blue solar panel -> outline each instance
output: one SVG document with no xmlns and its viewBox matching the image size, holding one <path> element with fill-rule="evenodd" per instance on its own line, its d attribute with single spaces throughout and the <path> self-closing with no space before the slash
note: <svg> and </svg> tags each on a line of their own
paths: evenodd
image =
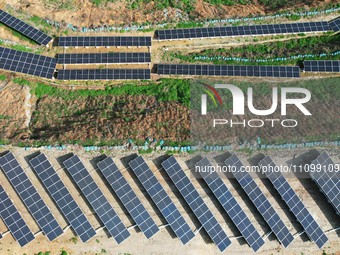
<svg viewBox="0 0 340 255">
<path fill-rule="evenodd" d="M 200 28 L 180 29 L 160 30 L 156 31 L 157 36 L 159 40 L 183 39 L 196 38 L 206 38 L 219 37 L 240 36 L 259 35 L 282 34 L 300 33 L 315 32 L 326 32 L 330 30 L 328 22 L 323 21 L 319 22 L 307 22 L 299 23 L 277 24 L 267 24 L 261 25 L 241 26 L 217 27 Z"/>
<path fill-rule="evenodd" d="M 208 76 L 238 76 L 261 77 L 275 77 L 292 78 L 296 78 L 300 77 L 300 68 L 296 66 L 251 66 L 217 65 L 204 65 L 182 64 L 157 64 L 157 75 L 185 75 Z"/>
<path fill-rule="evenodd" d="M 18 194 L 30 212 L 40 228 L 47 237 L 51 241 L 55 239 L 64 232 L 52 214 L 50 210 L 42 199 L 22 168 L 19 164 L 14 155 L 10 152 L 9 152 L 0 158 L 0 165 L 3 171 Z"/>
<path fill-rule="evenodd" d="M 220 251 L 224 251 L 231 243 L 230 239 L 229 239 L 224 231 L 221 226 L 216 219 L 188 178 L 185 174 L 183 170 L 178 163 L 176 159 L 173 156 L 162 162 L 162 166 L 171 179 L 174 184 L 181 194 L 204 228 L 214 243 L 216 244 Z"/>
<path fill-rule="evenodd" d="M 304 71 L 307 72 L 325 72 L 336 73 L 340 72 L 340 60 L 306 60 L 303 62 L 304 66 Z"/>
<path fill-rule="evenodd" d="M 116 194 L 140 229 L 148 239 L 150 238 L 160 230 L 149 214 L 134 192 L 131 187 L 123 176 L 114 162 L 111 157 L 107 157 L 107 158 L 98 163 L 98 167 Z"/>
<path fill-rule="evenodd" d="M 336 32 L 340 31 L 340 17 L 339 17 L 335 19 L 330 22 L 329 23 L 330 28 L 335 32 Z"/>
<path fill-rule="evenodd" d="M 290 210 L 295 216 L 300 223 L 311 240 L 315 242 L 320 249 L 324 245 L 328 240 L 328 239 L 320 227 L 304 205 L 293 189 L 291 187 L 281 172 L 275 171 L 276 165 L 269 156 L 267 156 L 259 162 L 259 166 L 261 166 L 267 177 L 272 183 L 274 187 L 279 193 L 282 198 L 288 206 Z"/>
<path fill-rule="evenodd" d="M 125 64 L 130 63 L 128 64 L 135 63 L 147 63 L 151 62 L 151 54 L 142 52 L 115 52 L 111 53 L 87 53 L 65 54 L 58 54 L 57 61 L 58 64 L 113 64 L 113 63 L 117 64 L 121 63 Z"/>
<path fill-rule="evenodd" d="M 190 228 L 171 199 L 156 178 L 144 160 L 141 156 L 140 156 L 129 162 L 129 165 L 147 192 L 154 202 L 161 213 L 169 224 L 171 228 L 184 245 L 194 237 L 194 233 Z"/>
<path fill-rule="evenodd" d="M 221 178 L 216 172 L 208 171 L 199 171 L 199 173 L 207 184 L 217 199 L 229 216 L 249 245 L 255 252 L 264 244 L 264 241 L 249 219 L 244 212 L 226 186 Z M 212 165 L 206 157 L 201 160 L 194 166 L 204 167 L 208 167 Z"/>
<path fill-rule="evenodd" d="M 152 41 L 150 36 L 68 36 L 64 37 L 59 37 L 58 42 L 58 46 L 65 47 L 86 47 L 93 46 L 97 47 L 120 46 L 124 47 L 133 46 L 151 46 Z"/>
<path fill-rule="evenodd" d="M 24 246 L 35 238 L 33 234 L 28 227 L 26 223 L 9 197 L 1 185 L 0 186 L 0 216 L 11 233 L 15 239 L 19 244 L 22 248 Z M 2 234 L 1 237 L 2 239 Z"/>
<path fill-rule="evenodd" d="M 96 235 L 96 232 L 91 225 L 85 215 L 80 208 L 63 183 L 53 167 L 44 154 L 40 154 L 29 161 L 33 169 L 55 202 L 61 211 L 76 233 L 80 238 L 84 242 L 86 242 L 94 236 Z"/>
<path fill-rule="evenodd" d="M 332 204 L 335 209 L 337 214 L 340 215 L 340 173 L 337 171 L 334 163 L 326 152 L 322 152 L 311 164 L 312 165 L 311 169 L 315 169 L 315 171 L 309 171 L 309 173 L 312 178 L 317 184 L 321 190 L 325 195 L 330 203 Z"/>
<path fill-rule="evenodd" d="M 68 172 L 83 194 L 89 203 L 91 205 L 111 236 L 115 239 L 118 244 L 128 238 L 130 234 L 117 214 L 109 203 L 107 199 L 92 178 L 81 161 L 78 156 L 74 155 L 68 159 L 63 162 Z"/>
<path fill-rule="evenodd" d="M 27 74 L 44 78 L 52 79 L 55 71 L 56 65 L 56 59 L 50 57 L 14 50 L 2 47 L 0 47 L 0 69 Z"/>
<path fill-rule="evenodd" d="M 288 247 L 288 246 L 294 239 L 293 235 L 290 232 L 261 190 L 259 188 L 249 173 L 242 171 L 243 166 L 237 155 L 233 155 L 225 161 L 225 165 L 232 167 L 233 171 L 232 172 L 234 176 L 255 206 L 269 226 L 280 242 L 284 247 Z"/>
<path fill-rule="evenodd" d="M 64 69 L 62 70 L 58 70 L 58 79 L 61 80 L 149 80 L 151 73 L 150 69 Z"/>
<path fill-rule="evenodd" d="M 40 44 L 45 45 L 52 41 L 52 38 L 41 31 L 22 21 L 18 19 L 6 12 L 2 10 L 0 10 L 0 22 L 1 22 L 7 26 L 19 32 L 25 36 L 35 41 Z"/>
</svg>

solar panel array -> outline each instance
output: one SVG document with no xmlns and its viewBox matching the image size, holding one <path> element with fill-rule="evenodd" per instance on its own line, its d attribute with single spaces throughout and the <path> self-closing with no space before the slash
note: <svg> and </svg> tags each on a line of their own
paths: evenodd
<svg viewBox="0 0 340 255">
<path fill-rule="evenodd" d="M 326 152 L 323 152 L 310 164 L 314 166 L 315 171 L 309 171 L 309 173 L 312 178 L 317 184 L 323 193 L 324 193 L 328 200 L 334 207 L 338 215 L 340 215 L 340 173 L 336 171 L 336 168 L 334 163 Z M 320 171 L 318 169 L 321 167 Z"/>
<path fill-rule="evenodd" d="M 216 172 L 208 171 L 199 171 L 199 173 L 202 177 L 219 202 L 227 213 L 242 235 L 245 239 L 249 246 L 256 252 L 264 243 L 264 241 L 249 219 L 244 212 L 226 186 L 223 181 Z M 204 158 L 194 165 L 201 167 L 199 168 L 206 167 L 204 168 L 211 166 L 211 164 L 207 158 Z"/>
<path fill-rule="evenodd" d="M 0 10 L 0 22 L 13 29 L 19 32 L 25 36 L 35 41 L 40 44 L 45 45 L 47 45 L 50 41 L 51 43 L 52 38 L 41 31 L 22 21 L 18 19 L 6 12 L 2 10 Z"/>
<path fill-rule="evenodd" d="M 147 36 L 138 36 L 140 37 L 132 36 L 87 36 L 83 37 L 73 36 L 68 36 L 66 37 L 59 37 L 58 46 L 65 47 L 88 47 L 93 46 L 98 47 L 121 46 L 151 46 L 151 37 Z"/>
<path fill-rule="evenodd" d="M 176 235 L 181 241 L 184 245 L 194 237 L 193 232 L 171 199 L 156 178 L 144 160 L 141 156 L 140 156 L 129 162 L 129 165 L 149 195 Z"/>
<path fill-rule="evenodd" d="M 324 233 L 318 224 L 302 202 L 295 192 L 291 187 L 281 172 L 275 170 L 277 166 L 275 164 L 269 156 L 267 156 L 259 162 L 259 166 L 261 166 L 265 173 L 267 177 L 272 183 L 274 187 L 288 206 L 290 210 L 295 216 L 300 223 L 311 240 L 315 242 L 319 248 L 323 247 L 323 246 L 328 240 L 327 236 Z"/>
<path fill-rule="evenodd" d="M 126 63 L 147 63 L 151 62 L 151 57 L 150 53 L 144 53 L 140 52 L 136 53 L 122 53 L 116 52 L 118 53 L 90 53 L 68 54 L 59 54 L 57 60 L 58 58 L 58 64 L 95 64 Z"/>
<path fill-rule="evenodd" d="M 262 77 L 278 77 L 295 78 L 300 77 L 300 71 L 299 67 L 291 66 L 244 66 L 222 65 L 200 65 L 178 64 L 157 64 L 157 75 L 187 75 L 210 76 L 239 76 Z"/>
<path fill-rule="evenodd" d="M 0 166 L 14 188 L 30 212 L 40 228 L 48 238 L 51 241 L 55 239 L 64 232 L 43 200 L 34 187 L 24 171 L 12 153 L 8 152 L 0 158 Z"/>
<path fill-rule="evenodd" d="M 35 238 L 33 234 L 28 227 L 26 223 L 9 197 L 1 185 L 0 186 L 0 216 L 11 233 L 15 239 L 19 244 L 22 248 L 24 246 Z M 2 239 L 2 234 L 1 237 Z"/>
<path fill-rule="evenodd" d="M 166 160 L 161 163 L 164 169 L 183 197 L 200 222 L 207 233 L 215 244 L 216 244 L 220 251 L 224 251 L 231 243 L 231 242 L 222 228 L 195 188 L 178 163 L 176 159 L 172 156 Z"/>
<path fill-rule="evenodd" d="M 117 214 L 109 203 L 107 199 L 94 181 L 85 167 L 80 160 L 78 156 L 74 155 L 68 159 L 63 162 L 65 167 L 72 178 L 79 188 L 102 222 L 110 234 L 116 241 L 119 244 L 130 236 L 130 234 Z"/>
<path fill-rule="evenodd" d="M 52 78 L 54 74 L 56 65 L 56 59 L 49 57 L 44 56 L 30 53 L 19 51 L 6 48 L 0 47 L 0 69 L 3 69 L 11 71 L 16 72 L 37 76 L 44 78 Z"/>
<path fill-rule="evenodd" d="M 30 160 L 30 164 L 37 175 L 61 211 L 76 233 L 80 238 L 84 242 L 86 242 L 94 236 L 96 235 L 96 231 L 95 231 L 82 211 L 74 199 L 71 195 L 53 167 L 44 154 L 39 154 L 39 155 Z"/>
<path fill-rule="evenodd" d="M 127 182 L 112 159 L 113 158 L 108 157 L 98 163 L 98 167 L 101 172 L 123 204 L 140 229 L 148 239 L 150 238 L 159 231 L 158 227 L 144 207 L 129 184 Z"/>
<path fill-rule="evenodd" d="M 330 22 L 329 23 L 329 27 L 335 32 L 336 32 L 340 31 L 340 17 L 339 17 L 335 19 Z"/>
<path fill-rule="evenodd" d="M 151 76 L 150 69 L 88 69 L 78 70 L 72 69 L 74 70 L 58 70 L 58 79 L 61 80 L 149 80 Z"/>
<path fill-rule="evenodd" d="M 197 28 L 183 29 L 157 30 L 158 39 L 161 40 L 181 39 L 200 38 L 218 37 L 239 36 L 261 35 L 280 34 L 302 33 L 311 32 L 325 32 L 330 30 L 329 26 L 327 22 L 306 22 L 302 23 L 276 24 L 238 26 L 216 27 Z"/>
<path fill-rule="evenodd" d="M 340 60 L 307 60 L 303 62 L 304 64 L 304 71 L 307 72 L 340 72 Z"/>
<path fill-rule="evenodd" d="M 237 155 L 233 155 L 225 161 L 225 165 L 232 167 L 233 171 L 232 172 L 234 176 L 241 186 L 242 188 L 260 213 L 280 242 L 284 247 L 288 247 L 288 246 L 294 239 L 293 235 L 290 232 L 268 200 L 261 190 L 259 188 L 250 174 L 241 170 L 243 166 Z"/>
</svg>

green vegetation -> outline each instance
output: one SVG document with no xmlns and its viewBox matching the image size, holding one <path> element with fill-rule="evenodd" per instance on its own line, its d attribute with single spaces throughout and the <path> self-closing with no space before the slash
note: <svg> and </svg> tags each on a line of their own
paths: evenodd
<svg viewBox="0 0 340 255">
<path fill-rule="evenodd" d="M 196 2 L 196 0 L 184 0 L 180 1 L 164 0 L 157 0 L 159 1 L 154 1 L 155 5 L 155 9 L 160 10 L 166 9 L 169 8 L 177 8 L 187 13 L 191 13 L 195 8 L 194 6 Z M 151 2 L 152 0 L 129 0 L 129 5 L 130 9 L 136 9 L 141 8 L 142 4 L 147 4 Z M 101 0 L 96 0 L 99 1 Z"/>
<path fill-rule="evenodd" d="M 327 55 L 324 57 L 308 57 L 291 60 L 279 60 L 267 62 L 256 62 L 257 59 L 272 59 L 293 56 L 312 54 L 317 55 L 322 53 L 329 54 L 340 50 L 340 34 L 338 34 L 333 36 L 329 35 L 309 37 L 268 43 L 245 45 L 240 47 L 209 49 L 196 53 L 184 55 L 180 53 L 169 53 L 170 59 L 176 58 L 189 63 L 196 62 L 211 62 L 215 64 L 232 64 L 253 65 L 255 64 L 262 65 L 270 63 L 279 65 L 286 64 L 295 64 L 304 59 L 340 59 L 340 54 L 336 56 L 331 56 Z M 202 56 L 209 58 L 223 57 L 244 58 L 250 59 L 250 61 L 246 62 L 234 60 L 212 59 L 214 60 L 206 59 L 194 59 Z"/>
<path fill-rule="evenodd" d="M 32 87 L 32 92 L 39 98 L 40 98 L 46 95 L 53 96 L 61 98 L 65 100 L 71 100 L 75 99 L 79 97 L 114 95 L 144 95 L 155 96 L 161 101 L 177 101 L 187 106 L 190 104 L 190 100 L 189 81 L 185 80 L 169 79 L 161 79 L 160 84 L 149 82 L 145 85 L 130 84 L 119 86 L 107 86 L 105 90 L 74 90 L 76 91 L 65 90 L 50 86 L 39 82 L 34 84 L 24 79 L 15 78 L 13 81 L 18 84 L 23 85 L 28 85 Z"/>
<path fill-rule="evenodd" d="M 230 6 L 238 4 L 243 4 L 241 5 L 249 4 L 253 2 L 252 0 L 205 0 L 203 1 L 207 2 L 211 4 L 218 5 L 226 5 Z"/>
<path fill-rule="evenodd" d="M 49 255 L 52 253 L 49 251 L 45 251 L 47 252 L 40 252 L 37 254 L 34 255 Z"/>
<path fill-rule="evenodd" d="M 0 77 L 0 81 L 3 81 L 7 79 L 6 75 L 5 74 L 1 74 Z"/>
</svg>

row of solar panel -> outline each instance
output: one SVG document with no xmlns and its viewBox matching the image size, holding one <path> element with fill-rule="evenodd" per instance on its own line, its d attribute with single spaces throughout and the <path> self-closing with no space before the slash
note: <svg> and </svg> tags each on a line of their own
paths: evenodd
<svg viewBox="0 0 340 255">
<path fill-rule="evenodd" d="M 58 54 L 57 59 L 57 64 L 100 64 L 121 63 L 151 63 L 151 53 L 85 53 L 83 54 Z"/>
<path fill-rule="evenodd" d="M 66 37 L 59 37 L 58 42 L 58 46 L 65 47 L 88 47 L 92 46 L 97 47 L 122 46 L 151 46 L 151 36 L 84 36 L 86 37 L 80 36 L 68 36 Z"/>
<path fill-rule="evenodd" d="M 40 154 L 29 161 L 30 164 L 55 202 L 77 234 L 85 242 L 95 235 L 96 233 L 81 210 L 44 154 Z M 63 162 L 65 167 L 69 174 L 111 235 L 119 243 L 128 238 L 130 234 L 102 192 L 78 157 L 74 155 Z M 44 233 L 52 240 L 59 236 L 63 232 L 12 153 L 8 152 L 0 158 L 0 166 Z M 229 239 L 215 217 L 206 205 L 174 157 L 171 157 L 162 162 L 162 166 L 208 234 L 220 251 L 224 250 L 232 243 Z M 193 238 L 194 234 L 172 201 L 158 181 L 142 157 L 140 156 L 129 162 L 130 167 L 172 229 L 184 244 Z M 144 234 L 149 238 L 159 231 L 156 225 L 111 158 L 106 158 L 97 165 L 102 174 Z M 232 173 L 269 226 L 285 248 L 293 241 L 293 237 L 265 196 L 253 180 L 249 173 L 242 171 L 242 164 L 236 155 L 232 155 L 224 162 L 228 166 L 234 167 Z M 321 248 L 328 240 L 324 233 L 280 172 L 270 170 L 275 168 L 275 164 L 268 156 L 259 161 L 259 166 L 266 169 L 265 173 L 303 227 L 307 235 Z M 243 211 L 218 174 L 213 171 L 198 171 L 251 248 L 256 251 L 263 245 L 264 241 Z M 0 186 L 0 215 L 15 238 L 22 246 L 35 238 L 2 188 Z M 322 174 L 309 173 L 317 183 L 338 212 L 340 192 L 334 172 L 330 173 L 326 172 Z M 324 166 L 334 164 L 326 153 L 322 153 L 312 164 L 320 164 Z M 212 169 L 208 159 L 204 158 L 195 165 L 195 169 Z M 17 224 L 13 224 L 14 219 Z"/>
<path fill-rule="evenodd" d="M 18 19 L 6 12 L 2 10 L 0 10 L 0 22 L 13 29 L 42 45 L 46 45 L 50 42 L 52 41 L 52 37 L 51 37 L 39 30 Z"/>
<path fill-rule="evenodd" d="M 151 76 L 150 69 L 82 69 L 78 70 L 74 69 L 72 70 L 66 69 L 58 70 L 58 74 L 57 78 L 60 80 L 149 80 Z"/>
<path fill-rule="evenodd" d="M 300 71 L 299 67 L 289 66 L 244 66 L 222 65 L 217 65 L 157 64 L 157 74 L 162 75 L 187 75 L 210 76 L 238 76 L 261 77 L 280 77 L 295 78 L 300 76 Z M 57 60 L 54 58 L 44 56 L 0 47 L 0 69 L 3 69 L 16 72 L 52 79 L 56 70 Z M 128 80 L 149 80 L 152 72 L 148 69 L 64 69 L 58 71 L 58 79 L 63 80 L 113 80 L 117 79 Z M 151 61 L 150 53 L 107 53 L 105 54 L 60 54 L 58 58 L 58 63 L 63 64 L 121 63 L 145 63 Z M 309 72 L 340 72 L 340 61 L 332 60 L 326 61 L 304 61 L 304 71 Z"/>
<path fill-rule="evenodd" d="M 186 75 L 209 76 L 238 76 L 261 77 L 280 77 L 295 78 L 300 77 L 300 71 L 299 67 L 289 66 L 242 66 L 220 65 L 200 65 L 178 64 L 157 64 L 157 75 Z"/>
<path fill-rule="evenodd" d="M 300 23 L 278 24 L 243 26 L 215 27 L 211 28 L 176 29 L 174 30 L 161 30 L 155 32 L 160 40 L 195 38 L 232 36 L 255 35 L 278 34 L 316 32 L 325 32 L 331 30 L 337 33 L 340 29 L 340 17 L 339 17 L 329 22 L 308 22 Z M 78 46 L 82 47 L 93 46 L 97 47 L 120 46 L 151 46 L 151 37 L 143 36 L 87 36 L 83 37 L 73 36 L 68 37 L 59 37 L 58 41 L 58 45 L 62 47 L 73 47 Z M 0 22 L 1 22 L 31 39 L 43 45 L 47 45 L 52 39 L 51 37 L 6 12 L 0 10 Z"/>
<path fill-rule="evenodd" d="M 254 25 L 242 26 L 212 27 L 202 28 L 181 29 L 177 29 L 159 30 L 155 32 L 159 40 L 185 39 L 196 38 L 226 37 L 231 36 L 241 36 L 258 35 L 281 34 L 299 33 L 314 32 L 326 32 L 332 30 L 337 33 L 340 29 L 340 17 L 329 22 L 322 21 L 320 22 L 307 22 L 299 23 L 277 24 Z"/>
<path fill-rule="evenodd" d="M 318 61 L 310 60 L 305 60 L 303 63 L 305 72 L 340 72 L 340 60 L 316 60 Z"/>
</svg>

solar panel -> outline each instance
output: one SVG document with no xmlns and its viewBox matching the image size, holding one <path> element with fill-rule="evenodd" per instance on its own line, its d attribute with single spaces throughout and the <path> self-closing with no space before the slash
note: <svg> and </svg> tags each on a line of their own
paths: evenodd
<svg viewBox="0 0 340 255">
<path fill-rule="evenodd" d="M 340 72 L 340 60 L 307 60 L 303 62 L 304 64 L 304 71 L 307 72 Z"/>
<path fill-rule="evenodd" d="M 295 216 L 300 223 L 311 240 L 315 242 L 320 249 L 323 245 L 328 241 L 328 239 L 318 224 L 309 212 L 305 206 L 295 192 L 291 187 L 281 172 L 275 170 L 277 166 L 275 164 L 269 156 L 267 156 L 259 162 L 259 165 L 265 173 L 267 177 L 271 182 L 282 198 L 288 206 L 290 210 Z"/>
<path fill-rule="evenodd" d="M 0 165 L 3 171 L 14 188 L 24 203 L 42 231 L 48 238 L 51 241 L 55 239 L 64 232 L 43 200 L 34 187 L 26 174 L 12 153 L 8 152 L 0 158 Z"/>
<path fill-rule="evenodd" d="M 226 186 L 221 178 L 216 172 L 210 171 L 199 171 L 199 173 L 202 177 L 219 202 L 227 213 L 242 235 L 245 239 L 249 246 L 256 252 L 264 243 L 264 241 L 249 219 L 244 212 Z M 207 158 L 204 158 L 197 163 L 194 167 L 199 166 L 201 170 L 203 168 L 207 169 L 212 165 Z"/>
<path fill-rule="evenodd" d="M 73 69 L 75 70 L 58 70 L 58 79 L 61 80 L 149 80 L 151 75 L 150 69 L 87 69 L 79 70 Z"/>
<path fill-rule="evenodd" d="M 325 32 L 330 30 L 328 22 L 322 22 L 309 22 L 299 23 L 277 24 L 260 25 L 242 26 L 216 27 L 201 28 L 185 29 L 178 29 L 160 30 L 156 31 L 157 36 L 159 40 L 183 39 L 196 38 L 226 37 L 231 36 L 263 35 L 278 34 L 304 33 L 311 32 Z"/>
<path fill-rule="evenodd" d="M 153 201 L 176 235 L 181 241 L 184 245 L 185 244 L 190 241 L 194 236 L 193 232 L 171 199 L 156 178 L 144 160 L 141 156 L 140 156 L 129 162 L 129 165 Z"/>
<path fill-rule="evenodd" d="M 335 32 L 336 32 L 340 31 L 340 17 L 339 17 L 335 19 L 330 22 L 329 23 L 329 27 Z"/>
<path fill-rule="evenodd" d="M 148 239 L 150 238 L 160 230 L 134 192 L 131 187 L 123 176 L 114 162 L 110 157 L 105 158 L 105 159 L 98 163 L 98 167 L 101 172 L 123 204 L 140 229 Z"/>
<path fill-rule="evenodd" d="M 39 154 L 39 155 L 30 160 L 29 162 L 35 172 L 61 211 L 76 233 L 80 238 L 84 242 L 86 242 L 94 236 L 96 235 L 96 231 L 93 228 L 84 214 L 74 199 L 71 195 L 53 167 L 44 154 Z"/>
<path fill-rule="evenodd" d="M 73 180 L 77 185 L 102 222 L 111 236 L 115 239 L 118 244 L 122 242 L 130 236 L 130 234 L 119 217 L 106 198 L 103 193 L 85 168 L 83 164 L 80 160 L 78 156 L 74 155 L 68 159 L 63 162 L 65 167 Z"/>
<path fill-rule="evenodd" d="M 1 185 L 0 186 L 0 216 L 3 220 L 5 224 L 15 239 L 19 244 L 22 248 L 24 246 L 35 238 L 33 234 L 28 227 L 26 223 L 9 197 Z M 2 239 L 2 234 L 1 237 Z"/>
<path fill-rule="evenodd" d="M 334 163 L 326 152 L 322 152 L 311 164 L 311 167 L 309 173 L 312 178 L 316 183 L 327 198 L 329 202 L 333 205 L 338 215 L 340 215 L 340 173 L 336 169 Z"/>
<path fill-rule="evenodd" d="M 58 46 L 63 47 L 88 47 L 92 46 L 97 47 L 122 46 L 128 47 L 129 46 L 151 46 L 151 37 L 149 36 L 92 36 L 87 36 L 83 37 L 73 36 L 68 36 L 66 37 L 59 37 Z"/>
<path fill-rule="evenodd" d="M 300 71 L 299 67 L 295 66 L 244 66 L 222 65 L 200 65 L 178 64 L 157 64 L 157 75 L 186 75 L 209 76 L 238 76 L 261 77 L 274 77 L 291 78 L 295 78 L 300 77 Z"/>
<path fill-rule="evenodd" d="M 53 78 L 55 70 L 56 64 L 56 59 L 40 55 L 14 50 L 6 48 L 0 47 L 0 69 L 8 70 L 10 71 L 22 73 L 49 79 Z"/>
<path fill-rule="evenodd" d="M 151 62 L 151 53 L 144 53 L 140 52 L 136 53 L 122 53 L 116 52 L 118 53 L 90 53 L 68 54 L 59 54 L 57 60 L 58 58 L 58 64 L 105 64 L 118 63 L 147 63 Z"/>
<path fill-rule="evenodd" d="M 218 222 L 215 217 L 207 206 L 182 169 L 175 158 L 172 156 L 166 160 L 161 163 L 164 169 L 183 197 L 208 234 L 212 240 L 217 246 L 221 252 L 225 250 L 231 243 L 230 239 L 229 239 L 219 223 Z"/>
<path fill-rule="evenodd" d="M 293 235 L 290 232 L 268 200 L 261 190 L 259 188 L 249 173 L 242 171 L 243 165 L 239 159 L 236 155 L 231 155 L 225 162 L 226 165 L 231 167 L 233 170 L 232 172 L 235 178 L 239 183 L 242 188 L 260 213 L 280 242 L 286 249 L 289 245 L 294 239 Z"/>
<path fill-rule="evenodd" d="M 0 10 L 0 22 L 13 29 L 17 31 L 27 37 L 33 40 L 42 45 L 46 45 L 53 40 L 52 39 L 52 38 L 41 31 L 22 21 L 18 19 L 6 12 L 2 10 Z"/>
</svg>

